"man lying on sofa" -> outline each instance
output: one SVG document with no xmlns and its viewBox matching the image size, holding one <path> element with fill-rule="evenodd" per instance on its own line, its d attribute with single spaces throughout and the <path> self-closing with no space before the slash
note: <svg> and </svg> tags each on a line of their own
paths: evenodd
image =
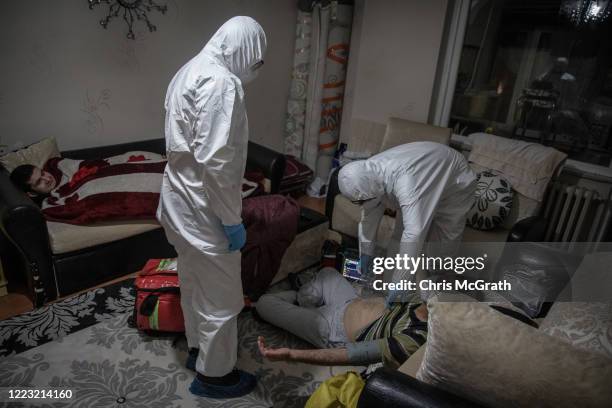
<svg viewBox="0 0 612 408">
<path fill-rule="evenodd" d="M 143 151 L 133 151 L 106 158 L 79 160 L 57 157 L 49 159 L 42 168 L 23 164 L 12 171 L 10 178 L 16 186 L 30 195 L 40 206 L 43 214 L 48 221 L 60 222 L 78 225 L 90 225 L 102 222 L 113 222 L 149 219 L 155 219 L 166 159 L 159 154 Z M 242 193 L 243 199 L 257 192 L 259 186 L 257 182 L 243 179 Z"/>
<path fill-rule="evenodd" d="M 47 195 L 56 187 L 57 183 L 56 179 L 48 172 L 38 167 L 29 164 L 25 164 L 17 167 L 11 172 L 10 177 L 11 181 L 21 190 L 27 193 L 32 197 L 43 196 Z"/>
<path fill-rule="evenodd" d="M 263 337 L 259 337 L 258 344 L 261 354 L 271 360 L 283 360 L 325 365 L 366 365 L 382 361 L 387 367 L 397 368 L 427 340 L 427 306 L 415 295 L 412 302 L 394 303 L 387 308 L 383 297 L 360 298 L 350 283 L 335 269 L 327 267 L 320 270 L 314 279 L 300 287 L 297 291 L 287 291 L 263 295 L 257 302 L 256 309 L 261 318 L 296 335 L 319 348 L 307 350 L 267 347 Z"/>
<path fill-rule="evenodd" d="M 106 158 L 82 160 L 74 160 L 69 158 L 55 157 L 48 160 L 42 168 L 27 164 L 16 167 L 12 172 L 10 178 L 17 187 L 30 195 L 35 202 L 40 205 L 43 214 L 47 220 L 78 225 L 90 225 L 100 222 L 147 219 L 153 219 L 159 198 L 159 193 L 163 172 L 166 162 L 161 155 L 148 152 L 134 151 Z"/>
</svg>

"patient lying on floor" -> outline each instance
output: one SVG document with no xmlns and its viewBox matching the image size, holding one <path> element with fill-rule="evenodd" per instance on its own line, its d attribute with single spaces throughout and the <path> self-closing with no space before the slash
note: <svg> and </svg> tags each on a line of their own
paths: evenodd
<svg viewBox="0 0 612 408">
<path fill-rule="evenodd" d="M 382 362 L 388 367 L 397 368 L 426 341 L 427 331 L 427 308 L 416 295 L 413 302 L 397 303 L 387 308 L 383 297 L 360 298 L 350 283 L 332 267 L 320 270 L 314 279 L 300 287 L 298 291 L 287 291 L 263 295 L 257 303 L 256 310 L 261 318 L 311 343 L 320 349 L 303 350 L 284 348 L 271 348 L 266 346 L 264 337 L 258 338 L 258 344 L 261 354 L 268 359 L 294 361 L 325 365 L 365 365 Z"/>
</svg>

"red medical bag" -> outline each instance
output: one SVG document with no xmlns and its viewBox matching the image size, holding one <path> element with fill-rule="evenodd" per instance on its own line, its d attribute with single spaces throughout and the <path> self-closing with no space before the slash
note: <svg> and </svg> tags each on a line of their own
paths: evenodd
<svg viewBox="0 0 612 408">
<path fill-rule="evenodd" d="M 183 315 L 180 303 L 180 292 L 178 278 L 176 257 L 167 259 L 150 259 L 135 278 L 135 289 L 136 295 L 133 321 L 138 330 L 166 332 L 185 332 Z"/>
</svg>

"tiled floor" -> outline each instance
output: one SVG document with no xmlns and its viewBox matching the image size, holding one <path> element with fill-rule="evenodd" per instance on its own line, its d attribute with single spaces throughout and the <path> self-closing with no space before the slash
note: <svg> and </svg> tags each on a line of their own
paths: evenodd
<svg viewBox="0 0 612 408">
<path fill-rule="evenodd" d="M 0 320 L 32 310 L 33 305 L 29 298 L 25 295 L 26 291 L 25 288 L 16 288 L 5 296 L 0 297 Z M 321 213 L 325 212 L 325 198 L 315 198 L 307 196 L 302 196 L 297 199 L 299 204 L 304 207 L 310 208 Z M 126 278 L 131 276 L 135 276 L 136 272 L 132 273 L 132 274 L 118 278 L 112 281 L 102 283 L 95 287 L 105 286 L 109 284 Z M 82 292 L 92 289 L 90 287 Z"/>
</svg>

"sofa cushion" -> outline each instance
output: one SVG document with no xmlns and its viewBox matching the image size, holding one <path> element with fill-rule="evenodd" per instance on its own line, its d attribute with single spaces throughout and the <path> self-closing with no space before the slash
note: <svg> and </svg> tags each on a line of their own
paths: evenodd
<svg viewBox="0 0 612 408">
<path fill-rule="evenodd" d="M 450 140 L 451 133 L 451 129 L 425 124 L 404 119 L 391 117 L 388 121 L 385 133 L 380 150 L 381 152 L 402 144 L 420 141 L 430 141 L 448 145 Z"/>
<path fill-rule="evenodd" d="M 509 214 L 504 221 L 503 228 L 510 229 L 519 221 L 528 217 L 538 215 L 542 202 L 529 198 L 517 191 L 514 191 L 512 207 Z M 479 165 L 475 163 L 470 163 L 470 166 L 475 173 L 479 173 L 488 170 L 488 168 Z"/>
<path fill-rule="evenodd" d="M 55 139 L 50 137 L 42 140 L 27 147 L 14 152 L 9 153 L 0 157 L 0 163 L 9 173 L 18 166 L 25 164 L 30 164 L 42 168 L 49 158 L 61 156 Z"/>
<path fill-rule="evenodd" d="M 135 221 L 116 222 L 86 226 L 54 222 L 47 222 L 52 254 L 60 254 L 83 249 L 137 235 L 161 227 L 156 220 L 141 220 Z"/>
<path fill-rule="evenodd" d="M 545 333 L 569 343 L 578 348 L 593 351 L 612 358 L 612 303 L 594 302 L 556 302 L 551 309 L 542 323 L 541 330 Z"/>
<path fill-rule="evenodd" d="M 581 350 L 478 302 L 450 302 L 430 301 L 429 305 L 429 330 L 424 359 L 417 375 L 419 379 L 488 406 L 503 407 L 529 406 L 546 407 L 574 407 L 579 406 L 602 407 L 612 406 L 612 395 L 609 388 L 612 383 L 612 360 L 595 353 Z"/>
<path fill-rule="evenodd" d="M 567 155 L 553 148 L 544 146 L 537 143 L 529 143 L 484 133 L 474 133 L 469 136 L 469 140 L 472 145 L 469 161 L 502 173 L 512 184 L 515 190 L 526 196 L 538 201 L 543 201 L 546 189 L 550 180 L 559 170 Z"/>
<path fill-rule="evenodd" d="M 501 225 L 510 213 L 513 201 L 513 191 L 509 183 L 504 177 L 489 171 L 483 171 L 478 173 L 475 194 L 475 201 L 467 215 L 467 224 L 473 228 L 480 230 L 491 230 Z"/>
<path fill-rule="evenodd" d="M 490 230 L 482 231 L 484 230 L 478 230 L 468 226 L 466 226 L 463 235 L 462 241 L 467 242 L 505 242 L 507 239 L 509 231 L 505 229 L 500 227 Z"/>
<path fill-rule="evenodd" d="M 327 238 L 328 226 L 326 222 L 311 225 L 308 229 L 303 230 L 297 234 L 294 240 L 287 249 L 283 257 L 278 271 L 270 284 L 276 283 L 287 277 L 289 273 L 296 273 L 321 262 L 322 247 Z"/>
<path fill-rule="evenodd" d="M 348 140 L 347 149 L 348 151 L 362 154 L 368 156 L 375 154 L 381 151 L 382 140 L 383 140 L 386 130 L 386 124 L 374 122 L 371 121 L 354 118 L 350 120 L 350 132 Z"/>
<path fill-rule="evenodd" d="M 424 356 L 426 348 L 426 344 L 425 344 L 412 354 L 398 369 L 401 372 L 411 377 L 416 378 L 417 377 L 417 373 L 422 363 Z"/>
</svg>

